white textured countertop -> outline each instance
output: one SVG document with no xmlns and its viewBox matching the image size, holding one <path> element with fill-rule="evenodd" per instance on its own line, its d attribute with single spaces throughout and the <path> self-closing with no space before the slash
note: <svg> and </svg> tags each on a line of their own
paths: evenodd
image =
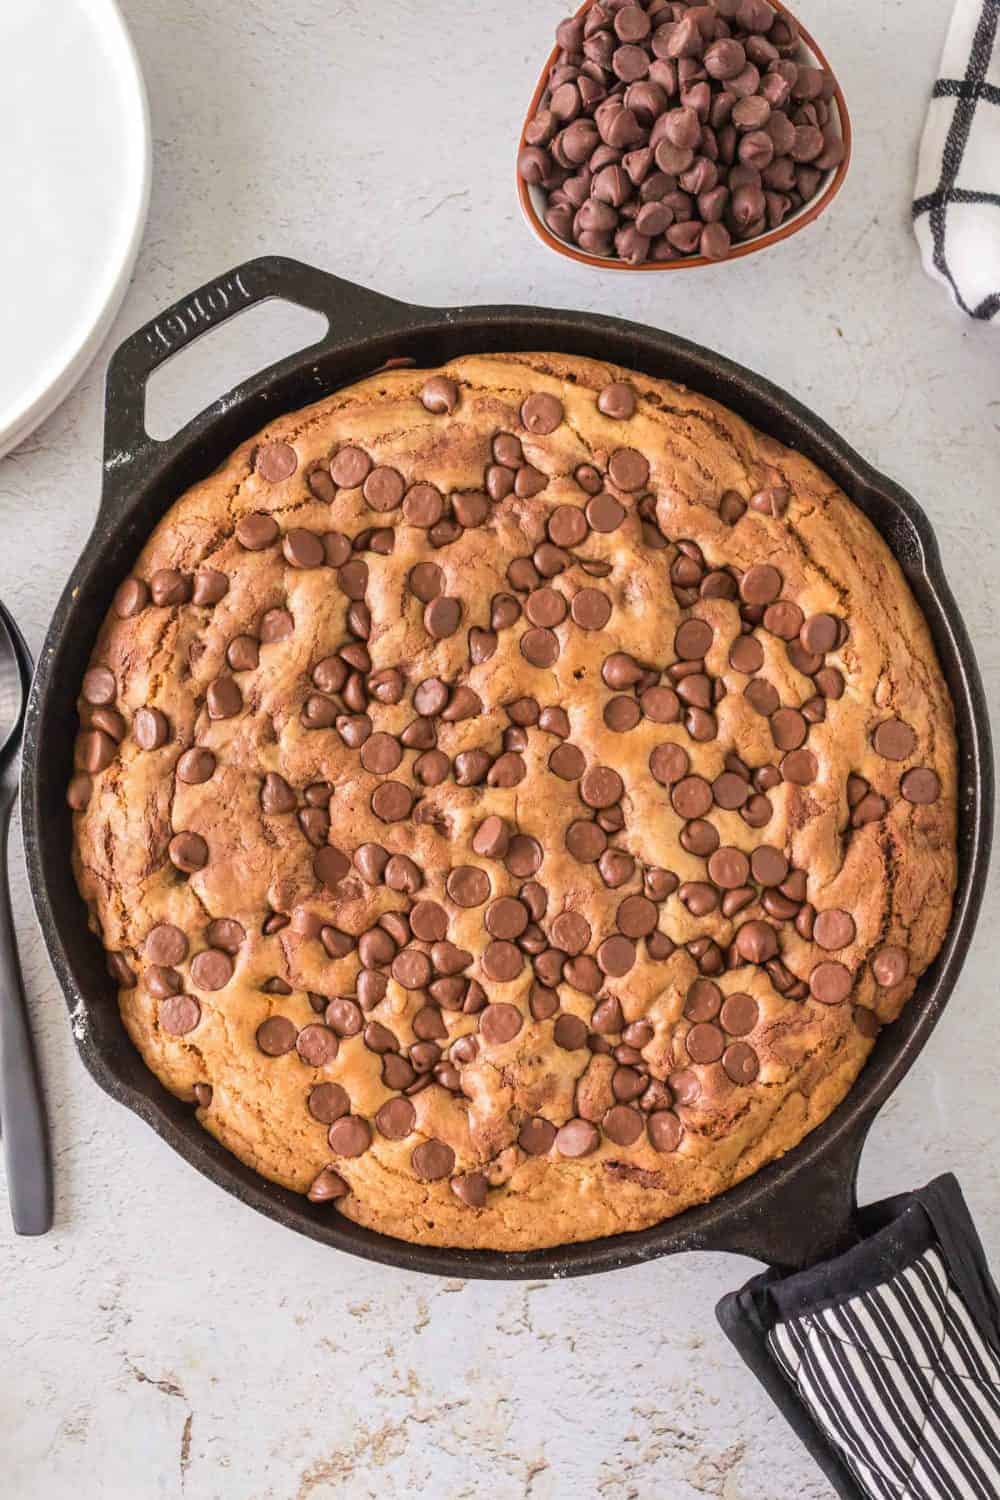
<svg viewBox="0 0 1000 1500">
<path fill-rule="evenodd" d="M 723 1339 L 711 1313 L 717 1298 L 752 1274 L 751 1262 L 721 1255 L 682 1256 L 607 1277 L 562 1284 L 497 1285 L 434 1281 L 359 1263 L 285 1232 L 211 1187 L 88 1079 L 73 1049 L 67 1016 L 15 868 L 23 956 L 51 1104 L 57 1174 L 57 1228 L 44 1241 L 16 1241 L 0 1200 L 0 1281 L 4 1288 L 0 1400 L 4 1500 L 153 1500 L 352 1500 L 490 1496 L 492 1500 L 697 1500 L 828 1500 L 832 1493 Z M 144 247 L 112 342 L 220 270 L 261 252 L 289 253 L 413 302 L 517 301 L 604 310 L 677 331 L 756 368 L 804 400 L 919 499 L 932 519 L 993 700 L 1000 704 L 1000 571 L 996 535 L 1000 465 L 1000 332 L 966 322 L 922 273 L 907 218 L 915 149 L 947 17 L 939 0 L 805 0 L 800 9 L 841 75 L 855 121 L 856 158 L 843 193 L 819 224 L 769 253 L 697 273 L 642 277 L 595 274 L 562 262 L 533 241 L 521 223 L 511 184 L 513 140 L 563 0 L 514 6 L 468 0 L 447 9 L 407 0 L 125 0 L 150 92 L 156 150 L 152 210 Z M 995 1266 L 1000 1265 L 1000 1153 L 997 1149 L 1000 1004 L 990 944 L 1000 918 L 995 880 L 963 978 L 929 1047 L 874 1127 L 861 1174 L 866 1199 L 920 1184 L 946 1168 L 958 1173 Z M 0 468 L 0 589 L 35 648 L 97 508 L 104 353 L 72 398 Z M 274 314 L 268 328 L 220 338 L 251 368 L 276 354 Z M 191 401 L 218 395 L 221 355 L 203 351 L 180 387 Z"/>
</svg>

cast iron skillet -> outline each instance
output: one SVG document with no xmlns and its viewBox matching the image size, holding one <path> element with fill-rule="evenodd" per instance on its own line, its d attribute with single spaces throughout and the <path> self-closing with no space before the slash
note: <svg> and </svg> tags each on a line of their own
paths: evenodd
<svg viewBox="0 0 1000 1500">
<path fill-rule="evenodd" d="M 431 309 L 406 305 L 286 258 L 266 257 L 248 262 L 182 300 L 123 342 L 110 363 L 107 385 L 103 491 L 95 529 L 57 607 L 39 661 L 28 710 L 23 756 L 24 839 L 36 911 L 69 1006 L 81 1057 L 103 1090 L 135 1111 L 192 1164 L 239 1199 L 291 1228 L 359 1256 L 403 1268 L 460 1277 L 536 1278 L 606 1271 L 669 1253 L 700 1248 L 740 1252 L 785 1269 L 806 1265 L 852 1242 L 858 1160 L 874 1114 L 907 1072 L 939 1018 L 968 949 L 984 885 L 992 821 L 993 785 L 986 703 L 970 643 L 943 574 L 931 526 L 912 498 L 868 465 L 811 412 L 759 376 L 675 336 L 596 314 L 512 306 Z M 898 1022 L 882 1033 L 870 1061 L 844 1103 L 797 1148 L 723 1196 L 645 1231 L 521 1255 L 425 1247 L 379 1235 L 265 1181 L 221 1147 L 147 1069 L 125 1034 L 101 947 L 89 930 L 70 867 L 71 818 L 65 800 L 76 727 L 75 698 L 99 625 L 146 537 L 173 501 L 276 415 L 308 403 L 396 359 L 430 367 L 466 353 L 547 349 L 606 360 L 680 382 L 722 402 L 765 431 L 816 460 L 869 516 L 896 555 L 929 621 L 955 705 L 959 739 L 959 876 L 954 913 L 945 944 Z M 330 325 L 323 340 L 248 379 L 163 443 L 151 440 L 144 429 L 144 392 L 149 373 L 191 341 L 249 305 L 275 296 L 326 314 Z"/>
</svg>

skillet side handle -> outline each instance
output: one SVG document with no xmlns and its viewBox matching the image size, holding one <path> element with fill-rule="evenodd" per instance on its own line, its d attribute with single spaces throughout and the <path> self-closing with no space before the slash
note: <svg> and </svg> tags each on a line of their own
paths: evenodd
<svg viewBox="0 0 1000 1500">
<path fill-rule="evenodd" d="M 152 453 L 166 446 L 152 439 L 145 429 L 145 394 L 148 378 L 158 367 L 204 334 L 250 307 L 275 297 L 328 316 L 328 333 L 314 346 L 318 353 L 368 334 L 404 327 L 411 310 L 402 303 L 295 260 L 279 256 L 264 256 L 237 266 L 178 301 L 124 340 L 110 360 L 106 382 L 104 464 L 105 494 L 126 487 Z"/>
</svg>

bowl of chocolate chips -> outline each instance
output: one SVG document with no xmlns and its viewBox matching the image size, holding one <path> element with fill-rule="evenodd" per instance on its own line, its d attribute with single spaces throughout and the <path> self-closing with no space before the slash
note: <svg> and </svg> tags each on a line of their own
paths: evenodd
<svg viewBox="0 0 1000 1500">
<path fill-rule="evenodd" d="M 844 182 L 851 155 L 851 125 L 842 91 L 818 45 L 778 0 L 716 0 L 696 5 L 683 0 L 588 0 L 574 16 L 563 21 L 529 107 L 517 157 L 517 185 L 523 211 L 535 233 L 553 250 L 595 268 L 650 271 L 689 268 L 749 254 L 786 238 L 818 218 Z"/>
</svg>

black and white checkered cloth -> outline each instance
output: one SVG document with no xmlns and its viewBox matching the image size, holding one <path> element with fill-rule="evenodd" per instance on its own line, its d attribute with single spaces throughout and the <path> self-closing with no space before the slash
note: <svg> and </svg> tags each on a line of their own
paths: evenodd
<svg viewBox="0 0 1000 1500">
<path fill-rule="evenodd" d="M 957 0 L 920 148 L 913 221 L 927 273 L 949 286 L 957 305 L 974 319 L 1000 321 L 1000 158 L 1000 0 Z"/>
</svg>

